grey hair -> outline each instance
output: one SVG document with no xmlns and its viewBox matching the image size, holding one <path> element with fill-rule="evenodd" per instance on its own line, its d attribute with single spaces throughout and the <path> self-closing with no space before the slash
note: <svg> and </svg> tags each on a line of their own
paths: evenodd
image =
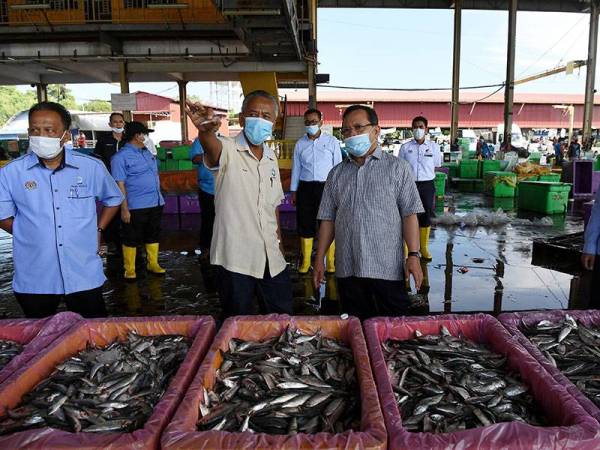
<svg viewBox="0 0 600 450">
<path fill-rule="evenodd" d="M 242 106 L 242 112 L 246 111 L 248 105 L 252 99 L 259 97 L 265 98 L 270 100 L 273 102 L 275 113 L 275 118 L 279 116 L 279 103 L 277 99 L 272 95 L 268 92 L 263 90 L 255 90 L 246 95 L 243 101 Z"/>
</svg>

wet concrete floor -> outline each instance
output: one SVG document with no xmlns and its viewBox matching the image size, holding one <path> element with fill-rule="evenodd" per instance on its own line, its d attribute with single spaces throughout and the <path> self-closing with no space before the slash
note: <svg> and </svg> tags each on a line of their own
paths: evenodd
<svg viewBox="0 0 600 450">
<path fill-rule="evenodd" d="M 505 226 L 467 228 L 439 226 L 432 230 L 430 249 L 434 260 L 428 264 L 422 264 L 426 277 L 425 285 L 418 294 L 412 291 L 413 314 L 483 311 L 497 314 L 502 311 L 537 309 L 555 309 L 586 306 L 571 288 L 575 276 L 531 265 L 533 239 L 551 237 L 581 231 L 584 223 L 580 217 L 554 215 L 552 227 L 511 224 Z M 121 262 L 117 257 L 107 256 L 105 265 L 108 280 L 104 288 L 104 293 L 110 315 L 212 314 L 218 317 L 220 310 L 213 272 L 200 263 L 195 251 L 200 220 L 198 215 L 164 215 L 163 220 L 163 236 L 161 244 L 160 263 L 168 271 L 164 277 L 146 275 L 139 257 L 138 282 L 123 282 Z M 340 314 L 334 277 L 329 277 L 328 282 L 318 293 L 313 291 L 310 277 L 297 274 L 298 254 L 297 236 L 294 231 L 295 213 L 282 213 L 282 224 L 287 259 L 290 264 L 296 314 Z M 543 216 L 517 213 L 512 200 L 498 202 L 478 194 L 449 193 L 443 206 L 439 204 L 439 215 L 449 208 L 459 214 L 492 212 L 501 206 L 513 218 L 538 218 Z M 13 266 L 10 236 L 0 230 L 0 317 L 21 317 L 22 313 L 12 294 L 11 282 Z"/>
</svg>

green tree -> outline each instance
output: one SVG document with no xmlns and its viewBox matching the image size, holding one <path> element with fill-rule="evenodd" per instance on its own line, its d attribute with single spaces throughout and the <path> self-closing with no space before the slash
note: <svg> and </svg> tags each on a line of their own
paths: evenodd
<svg viewBox="0 0 600 450">
<path fill-rule="evenodd" d="M 95 99 L 84 103 L 81 107 L 84 111 L 89 112 L 87 111 L 94 112 L 111 112 L 112 110 L 111 103 L 107 101 Z"/>
<path fill-rule="evenodd" d="M 48 85 L 47 90 L 48 96 L 48 100 L 59 103 L 69 110 L 77 110 L 81 108 L 77 103 L 72 91 L 63 84 L 55 84 L 53 85 Z"/>
<path fill-rule="evenodd" d="M 23 92 L 13 86 L 0 86 L 0 126 L 2 126 L 15 114 L 23 110 L 27 110 L 28 109 L 37 102 L 35 92 L 31 91 Z"/>
</svg>

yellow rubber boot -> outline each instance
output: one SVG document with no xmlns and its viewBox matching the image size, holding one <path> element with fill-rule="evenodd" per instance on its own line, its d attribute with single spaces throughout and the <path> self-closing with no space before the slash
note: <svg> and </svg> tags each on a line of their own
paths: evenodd
<svg viewBox="0 0 600 450">
<path fill-rule="evenodd" d="M 153 243 L 151 244 L 146 244 L 147 264 L 147 270 L 152 273 L 157 274 L 163 274 L 166 272 L 158 263 L 158 257 L 159 243 Z"/>
<path fill-rule="evenodd" d="M 301 238 L 301 250 L 302 262 L 298 270 L 299 273 L 304 274 L 308 272 L 310 268 L 311 264 L 311 260 L 313 244 L 313 238 Z"/>
<path fill-rule="evenodd" d="M 136 261 L 136 247 L 131 247 L 123 245 L 122 247 L 124 267 L 125 270 L 124 275 L 124 279 L 132 280 L 136 279 L 135 263 Z"/>
<path fill-rule="evenodd" d="M 429 251 L 428 246 L 429 239 L 431 227 L 421 227 L 420 230 L 420 249 L 421 255 L 423 260 L 430 261 L 433 259 Z"/>
<path fill-rule="evenodd" d="M 326 257 L 326 273 L 335 273 L 335 241 L 333 241 L 330 246 L 327 252 Z"/>
</svg>

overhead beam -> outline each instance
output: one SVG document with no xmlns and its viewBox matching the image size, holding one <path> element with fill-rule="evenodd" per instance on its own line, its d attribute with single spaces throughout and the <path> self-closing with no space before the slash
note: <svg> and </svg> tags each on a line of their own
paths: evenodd
<svg viewBox="0 0 600 450">
<path fill-rule="evenodd" d="M 455 0 L 454 5 L 454 28 L 453 51 L 452 93 L 451 108 L 451 138 L 450 142 L 453 144 L 458 135 L 459 115 L 459 105 L 460 67 L 461 42 L 462 16 L 462 0 Z"/>
<path fill-rule="evenodd" d="M 590 20 L 588 46 L 587 72 L 586 77 L 585 96 L 583 126 L 583 141 L 585 150 L 591 149 L 592 142 L 591 142 L 594 101 L 596 63 L 598 36 L 599 14 L 599 9 L 598 0 L 591 0 Z"/>
<path fill-rule="evenodd" d="M 16 84 L 35 84 L 41 82 L 41 76 L 38 74 L 29 71 L 23 67 L 7 63 L 2 63 L 4 64 L 0 64 L 0 72 L 2 77 L 10 78 L 19 82 Z"/>
<path fill-rule="evenodd" d="M 101 69 L 82 62 L 53 62 L 52 67 L 60 69 L 66 72 L 71 72 L 83 75 L 90 78 L 95 81 L 109 83 L 111 83 L 115 81 L 111 73 Z"/>
<path fill-rule="evenodd" d="M 503 144 L 506 152 L 511 150 L 511 141 L 513 118 L 514 81 L 515 63 L 516 37 L 517 13 L 517 0 L 509 0 L 508 34 L 507 49 L 507 64 L 505 86 L 504 119 L 504 133 Z"/>
<path fill-rule="evenodd" d="M 100 42 L 110 47 L 113 54 L 118 55 L 123 55 L 123 42 L 118 39 L 109 33 L 101 30 L 98 34 L 98 38 Z"/>
</svg>

